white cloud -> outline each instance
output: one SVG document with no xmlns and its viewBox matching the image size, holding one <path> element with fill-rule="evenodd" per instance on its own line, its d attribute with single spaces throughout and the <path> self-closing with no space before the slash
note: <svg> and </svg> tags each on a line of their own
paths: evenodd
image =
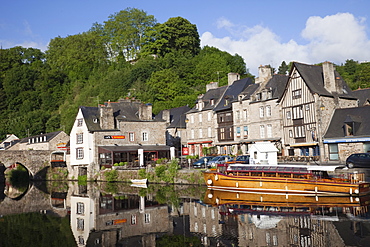
<svg viewBox="0 0 370 247">
<path fill-rule="evenodd" d="M 339 13 L 338 14 L 324 17 L 313 16 L 307 19 L 305 30 L 304 28 L 301 33 L 302 37 L 309 42 L 303 45 L 298 44 L 295 40 L 291 40 L 285 43 L 280 42 L 280 37 L 268 28 L 258 25 L 251 27 L 238 27 L 233 24 L 224 18 L 220 19 L 220 27 L 224 28 L 230 33 L 230 37 L 219 38 L 208 32 L 203 33 L 201 37 L 201 42 L 202 46 L 206 45 L 213 46 L 233 54 L 237 53 L 243 57 L 252 74 L 257 75 L 258 66 L 263 65 L 270 64 L 277 69 L 282 61 L 298 61 L 306 63 L 316 63 L 326 61 L 330 61 L 339 64 L 345 62 L 346 59 L 352 59 L 360 61 L 367 60 L 370 56 L 370 42 L 367 37 L 364 24 L 366 19 L 362 18 L 356 19 L 351 13 Z M 234 33 L 238 33 L 237 37 Z"/>
</svg>

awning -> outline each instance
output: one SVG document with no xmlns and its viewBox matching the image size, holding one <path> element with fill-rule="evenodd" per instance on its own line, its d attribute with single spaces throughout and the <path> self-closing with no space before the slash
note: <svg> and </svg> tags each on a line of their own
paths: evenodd
<svg viewBox="0 0 370 247">
<path fill-rule="evenodd" d="M 370 142 L 370 137 L 354 137 L 350 138 L 346 138 L 330 139 L 325 139 L 324 138 L 323 143 L 346 143 L 363 142 Z"/>
<path fill-rule="evenodd" d="M 290 144 L 290 147 L 298 147 L 311 146 L 315 146 L 319 144 L 316 142 L 314 143 L 302 143 Z"/>
<path fill-rule="evenodd" d="M 189 142 L 188 145 L 199 144 L 206 144 L 214 142 L 212 141 L 200 141 L 198 142 Z"/>
<path fill-rule="evenodd" d="M 99 149 L 102 149 L 111 152 L 131 152 L 136 151 L 136 153 L 139 149 L 143 149 L 145 151 L 168 151 L 170 150 L 170 146 L 162 145 L 141 145 L 143 146 L 135 145 L 131 145 L 127 146 L 98 146 Z"/>
</svg>

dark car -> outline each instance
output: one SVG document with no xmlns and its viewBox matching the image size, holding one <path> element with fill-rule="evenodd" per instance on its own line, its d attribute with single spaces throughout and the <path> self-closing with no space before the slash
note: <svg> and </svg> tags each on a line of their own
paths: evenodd
<svg viewBox="0 0 370 247">
<path fill-rule="evenodd" d="M 217 157 L 212 157 L 214 158 L 210 160 L 207 165 L 209 168 L 214 167 L 215 167 L 219 164 L 225 163 L 231 160 L 232 160 L 232 158 L 228 156 L 215 156 Z"/>
<path fill-rule="evenodd" d="M 241 155 L 237 156 L 234 160 L 235 163 L 249 164 L 250 155 Z"/>
<path fill-rule="evenodd" d="M 366 168 L 370 168 L 370 153 L 357 153 L 349 156 L 346 161 L 346 166 L 349 168 L 359 167 Z"/>
<path fill-rule="evenodd" d="M 214 157 L 212 156 L 207 156 L 203 157 L 196 161 L 192 164 L 194 168 L 203 168 L 207 167 L 208 162 Z"/>
</svg>

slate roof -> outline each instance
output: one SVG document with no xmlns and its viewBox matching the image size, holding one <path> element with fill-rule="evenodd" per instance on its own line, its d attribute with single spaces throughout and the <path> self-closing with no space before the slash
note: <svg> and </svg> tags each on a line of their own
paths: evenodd
<svg viewBox="0 0 370 247">
<path fill-rule="evenodd" d="M 20 139 L 19 142 L 20 143 L 28 143 L 28 139 L 34 139 L 32 138 L 40 140 L 40 136 L 42 141 L 37 141 L 37 143 L 49 142 L 50 141 L 60 133 L 64 131 L 55 131 L 57 132 L 53 132 L 42 134 L 37 135 L 24 138 Z M 44 141 L 44 136 L 46 136 L 46 141 Z"/>
<path fill-rule="evenodd" d="M 285 75 L 281 75 L 275 74 L 277 75 L 273 75 L 271 79 L 267 82 L 266 87 L 267 88 L 272 88 L 273 92 L 272 97 L 272 99 L 280 99 L 283 94 L 288 81 L 289 77 Z"/>
<path fill-rule="evenodd" d="M 186 121 L 186 115 L 185 113 L 189 111 L 191 108 L 187 106 L 183 106 L 181 107 L 169 109 L 170 113 L 170 125 L 166 128 L 186 128 L 186 124 L 185 119 Z M 162 111 L 158 114 L 157 114 L 155 118 L 158 119 L 164 119 L 162 118 L 163 114 L 163 111 Z"/>
<path fill-rule="evenodd" d="M 346 108 L 340 109 L 336 109 L 334 113 L 326 133 L 325 132 L 324 138 L 332 138 L 345 137 L 344 132 L 343 125 L 344 127 L 345 122 L 349 122 L 353 121 L 355 122 L 354 137 L 366 136 L 370 136 L 370 106 L 361 106 L 363 107 Z"/>
<path fill-rule="evenodd" d="M 366 88 L 368 89 L 360 89 L 352 91 L 352 95 L 357 98 L 359 102 L 358 103 L 359 106 L 364 106 L 362 105 L 369 104 L 370 102 L 370 88 Z"/>
<path fill-rule="evenodd" d="M 227 86 L 224 86 L 220 87 L 208 90 L 201 98 L 196 101 L 202 100 L 204 103 L 203 111 L 208 110 L 212 110 L 216 106 L 218 101 L 222 96 L 227 88 Z M 190 113 L 194 112 L 198 112 L 198 108 L 197 110 L 195 107 L 188 111 Z M 214 100 L 214 104 L 213 105 L 210 103 L 212 99 Z"/>
<path fill-rule="evenodd" d="M 293 69 L 295 67 L 301 76 L 312 93 L 316 93 L 322 96 L 326 96 L 333 97 L 334 95 L 326 90 L 324 86 L 324 81 L 323 70 L 322 66 L 302 64 L 303 63 L 294 62 L 292 68 Z M 342 92 L 341 92 L 336 96 L 346 98 L 354 98 L 351 93 L 351 90 L 336 70 L 334 70 L 336 83 L 342 88 Z"/>
<path fill-rule="evenodd" d="M 238 95 L 245 89 L 250 85 L 254 84 L 254 83 L 251 78 L 246 78 L 239 80 L 235 81 L 229 86 L 227 88 L 222 97 L 214 109 L 214 111 L 219 111 L 228 110 L 232 108 L 232 102 L 234 102 L 238 100 Z"/>
<path fill-rule="evenodd" d="M 139 101 L 121 101 L 119 102 L 108 102 L 103 104 L 105 105 L 110 104 L 113 109 L 113 114 L 115 119 L 121 121 L 136 122 L 145 121 L 149 120 L 141 120 L 138 115 L 139 111 L 139 107 L 142 103 Z M 80 106 L 86 124 L 89 131 L 101 131 L 100 122 L 100 114 L 99 107 L 92 107 Z M 164 121 L 161 119 L 153 119 L 149 121 L 158 122 Z M 106 131 L 108 130 L 103 130 Z"/>
</svg>

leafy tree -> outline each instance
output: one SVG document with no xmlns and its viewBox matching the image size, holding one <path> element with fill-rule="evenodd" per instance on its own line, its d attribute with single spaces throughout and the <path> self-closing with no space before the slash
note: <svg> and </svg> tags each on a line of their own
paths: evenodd
<svg viewBox="0 0 370 247">
<path fill-rule="evenodd" d="M 152 28 L 156 24 L 156 20 L 153 15 L 147 15 L 147 13 L 141 10 L 134 8 L 128 8 L 112 15 L 110 15 L 108 21 L 105 22 L 104 27 L 104 34 L 107 38 L 109 43 L 108 47 L 111 51 L 111 56 L 112 58 L 118 55 L 122 55 L 126 61 L 129 61 L 137 58 L 137 56 L 140 51 L 143 44 L 146 33 L 147 30 Z M 94 30 L 99 30 L 100 26 L 96 25 L 95 26 Z"/>
<path fill-rule="evenodd" d="M 187 20 L 181 17 L 175 17 L 168 20 L 168 21 L 162 24 L 157 24 L 152 30 L 148 31 L 148 34 L 146 38 L 146 42 L 143 53 L 145 55 L 155 54 L 161 56 L 163 56 L 168 53 L 176 51 L 180 51 L 183 55 L 188 53 L 194 56 L 199 53 L 200 49 L 200 40 L 196 25 L 191 23 Z"/>
</svg>

